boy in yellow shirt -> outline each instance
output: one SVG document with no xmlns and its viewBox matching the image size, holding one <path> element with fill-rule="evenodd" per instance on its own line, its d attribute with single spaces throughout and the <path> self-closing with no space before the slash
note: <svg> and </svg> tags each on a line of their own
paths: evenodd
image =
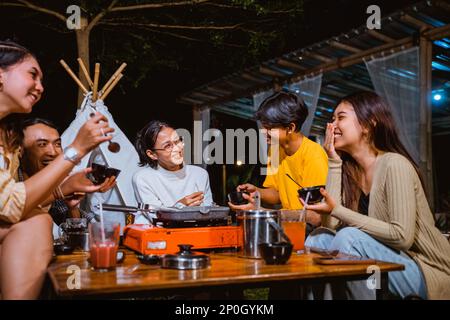
<svg viewBox="0 0 450 320">
<path fill-rule="evenodd" d="M 267 142 L 271 143 L 272 137 L 279 143 L 280 157 L 278 168 L 272 167 L 269 161 L 268 172 L 262 189 L 250 184 L 244 184 L 237 187 L 237 191 L 247 191 L 251 196 L 243 195 L 250 202 L 245 205 L 235 205 L 228 203 L 233 210 L 249 210 L 254 209 L 253 193 L 259 191 L 262 201 L 268 204 L 281 204 L 283 209 L 302 209 L 303 205 L 299 200 L 297 191 L 299 187 L 286 175 L 288 174 L 298 183 L 304 187 L 320 185 L 325 185 L 328 171 L 328 161 L 326 153 L 321 146 L 304 136 L 300 130 L 308 115 L 308 110 L 303 100 L 295 94 L 282 91 L 274 94 L 263 101 L 255 116 L 261 122 L 267 138 Z M 320 225 L 320 216 L 316 213 L 308 211 L 307 222 L 315 226 Z"/>
</svg>

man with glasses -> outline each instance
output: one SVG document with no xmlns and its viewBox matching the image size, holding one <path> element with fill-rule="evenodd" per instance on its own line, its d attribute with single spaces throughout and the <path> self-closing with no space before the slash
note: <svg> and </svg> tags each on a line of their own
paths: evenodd
<svg viewBox="0 0 450 320">
<path fill-rule="evenodd" d="M 148 123 L 138 134 L 135 145 L 140 159 L 139 165 L 144 168 L 135 173 L 133 180 L 133 185 L 135 192 L 136 198 L 139 203 L 149 204 L 156 207 L 172 207 L 181 208 L 187 206 L 210 206 L 213 202 L 207 170 L 197 166 L 184 164 L 184 144 L 182 139 L 172 127 L 165 123 L 160 121 L 155 120 Z"/>
</svg>

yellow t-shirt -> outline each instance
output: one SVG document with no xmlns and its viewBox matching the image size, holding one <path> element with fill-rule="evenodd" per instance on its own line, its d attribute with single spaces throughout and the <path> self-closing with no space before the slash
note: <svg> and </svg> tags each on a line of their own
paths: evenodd
<svg viewBox="0 0 450 320">
<path fill-rule="evenodd" d="M 303 137 L 303 140 L 298 150 L 291 156 L 283 155 L 280 151 L 280 163 L 276 173 L 266 176 L 263 186 L 267 188 L 273 188 L 278 191 L 283 209 L 299 209 L 304 208 L 299 199 L 297 192 L 299 188 L 295 183 L 286 176 L 286 172 L 303 187 L 309 187 L 319 185 L 325 185 L 328 171 L 328 159 L 324 150 L 319 144 L 312 141 L 306 137 Z M 268 168 L 268 173 L 270 173 L 270 162 Z"/>
</svg>

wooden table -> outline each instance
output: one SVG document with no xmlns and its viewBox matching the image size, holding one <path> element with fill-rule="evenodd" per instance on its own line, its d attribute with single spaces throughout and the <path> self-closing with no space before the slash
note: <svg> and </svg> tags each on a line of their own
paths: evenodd
<svg viewBox="0 0 450 320">
<path fill-rule="evenodd" d="M 103 273 L 91 270 L 88 260 L 88 254 L 80 252 L 69 255 L 58 256 L 47 269 L 53 298 L 80 298 L 84 299 L 95 298 L 115 298 L 170 295 L 210 291 L 219 289 L 223 293 L 225 289 L 234 292 L 245 288 L 266 287 L 283 284 L 309 284 L 362 279 L 367 279 L 370 275 L 367 271 L 368 265 L 321 265 L 313 263 L 313 259 L 318 254 L 293 254 L 286 265 L 267 265 L 261 260 L 240 258 L 236 253 L 211 253 L 211 268 L 196 270 L 181 270 L 163 269 L 158 266 L 140 264 L 133 252 L 126 250 L 126 260 L 113 271 Z M 381 262 L 376 262 L 381 272 L 381 290 L 377 290 L 377 298 L 386 298 L 387 290 L 387 272 L 403 270 L 403 265 Z M 80 288 L 73 288 L 75 278 L 79 275 Z"/>
</svg>

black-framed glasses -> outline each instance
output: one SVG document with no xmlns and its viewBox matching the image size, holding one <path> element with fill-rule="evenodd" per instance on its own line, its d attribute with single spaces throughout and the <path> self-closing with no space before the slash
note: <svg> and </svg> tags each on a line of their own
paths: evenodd
<svg viewBox="0 0 450 320">
<path fill-rule="evenodd" d="M 161 148 L 153 148 L 154 151 L 162 151 L 171 152 L 175 146 L 184 146 L 184 144 L 183 137 L 181 136 L 176 139 L 177 140 L 171 141 L 166 144 Z"/>
</svg>

